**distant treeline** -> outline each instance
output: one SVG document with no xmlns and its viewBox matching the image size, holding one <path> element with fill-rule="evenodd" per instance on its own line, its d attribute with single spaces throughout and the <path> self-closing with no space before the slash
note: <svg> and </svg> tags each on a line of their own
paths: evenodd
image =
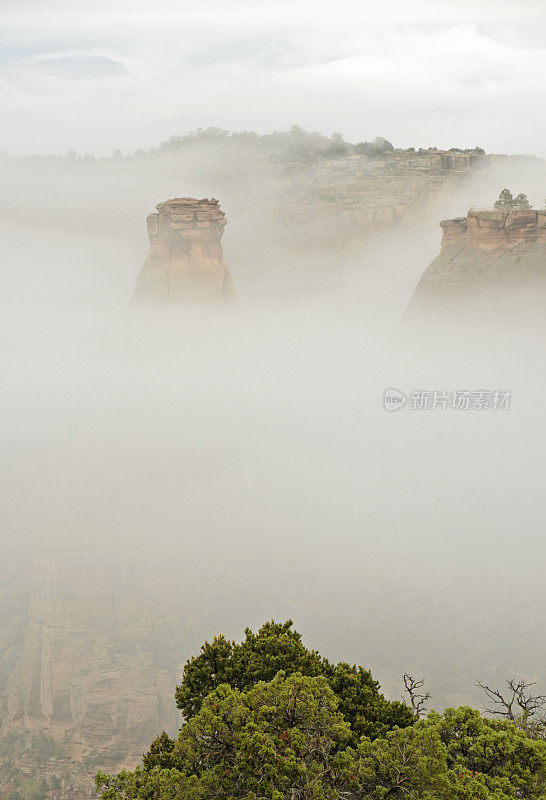
<svg viewBox="0 0 546 800">
<path fill-rule="evenodd" d="M 329 137 L 317 132 L 308 132 L 298 125 L 294 125 L 287 131 L 261 135 L 252 131 L 231 132 L 217 127 L 201 128 L 184 135 L 173 135 L 157 147 L 147 150 L 140 148 L 131 155 L 125 155 L 118 149 L 107 159 L 88 153 L 80 155 L 74 150 L 69 150 L 65 156 L 57 155 L 37 155 L 20 157 L 24 159 L 38 159 L 84 161 L 104 160 L 145 157 L 189 147 L 196 145 L 230 143 L 251 145 L 281 161 L 328 159 L 340 159 L 352 155 L 359 155 L 371 158 L 383 158 L 395 152 L 421 154 L 439 152 L 437 147 L 396 149 L 392 143 L 385 138 L 380 136 L 371 141 L 365 141 L 354 144 L 345 141 L 341 133 L 332 133 Z M 454 147 L 447 152 L 480 155 L 486 152 L 480 147 L 465 149 Z"/>
</svg>

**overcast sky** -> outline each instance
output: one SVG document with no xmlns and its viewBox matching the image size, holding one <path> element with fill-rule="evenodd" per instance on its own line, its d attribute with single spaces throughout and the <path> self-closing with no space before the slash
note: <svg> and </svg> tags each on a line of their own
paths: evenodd
<svg viewBox="0 0 546 800">
<path fill-rule="evenodd" d="M 338 130 L 355 143 L 381 134 L 400 146 L 482 146 L 490 151 L 546 154 L 546 3 L 542 0 L 448 0 L 394 0 L 390 2 L 298 0 L 187 0 L 144 2 L 65 0 L 0 0 L 0 149 L 11 154 L 76 151 L 110 155 L 116 147 L 127 153 L 153 146 L 172 135 L 207 126 L 262 131 L 286 129 L 295 123 L 328 134 Z"/>
</svg>

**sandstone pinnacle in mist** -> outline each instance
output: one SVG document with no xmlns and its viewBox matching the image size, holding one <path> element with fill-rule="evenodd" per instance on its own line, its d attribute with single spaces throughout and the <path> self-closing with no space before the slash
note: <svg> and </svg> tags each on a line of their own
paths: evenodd
<svg viewBox="0 0 546 800">
<path fill-rule="evenodd" d="M 219 201 L 215 199 L 174 198 L 156 205 L 157 212 L 147 215 L 147 226 L 150 245 L 148 256 L 138 276 L 132 300 L 133 304 L 159 306 L 182 304 L 196 304 L 234 299 L 235 294 L 230 271 L 223 259 L 221 240 L 226 223 L 225 214 L 219 209 Z"/>
</svg>

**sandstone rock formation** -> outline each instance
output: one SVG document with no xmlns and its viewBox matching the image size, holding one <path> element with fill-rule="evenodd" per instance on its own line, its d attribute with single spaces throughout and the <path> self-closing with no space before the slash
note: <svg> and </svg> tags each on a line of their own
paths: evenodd
<svg viewBox="0 0 546 800">
<path fill-rule="evenodd" d="M 284 168 L 298 176 L 296 195 L 284 193 L 278 218 L 284 230 L 283 237 L 290 237 L 291 232 L 306 248 L 310 247 L 339 245 L 340 240 L 365 235 L 385 229 L 398 222 L 414 209 L 421 209 L 424 204 L 442 192 L 449 192 L 477 171 L 489 167 L 489 158 L 485 156 L 471 157 L 467 154 L 452 154 L 439 151 L 412 153 L 408 151 L 397 151 L 381 158 L 371 160 L 365 156 L 352 155 L 342 159 L 320 161 L 315 163 L 291 163 Z"/>
<path fill-rule="evenodd" d="M 430 317 L 473 314 L 532 310 L 536 306 L 543 314 L 546 295 L 546 211 L 531 210 L 508 212 L 470 209 L 466 217 L 441 221 L 443 233 L 441 252 L 421 277 L 405 316 L 406 320 L 422 321 Z"/>
<path fill-rule="evenodd" d="M 160 305 L 232 300 L 235 296 L 230 271 L 223 259 L 221 240 L 226 225 L 225 214 L 220 210 L 218 199 L 177 198 L 163 202 L 156 206 L 157 212 L 147 216 L 147 226 L 150 243 L 149 253 L 138 277 L 133 296 L 133 303 L 143 302 Z"/>
<path fill-rule="evenodd" d="M 443 231 L 442 249 L 453 243 L 465 243 L 465 246 L 488 250 L 504 247 L 509 248 L 522 242 L 546 242 L 546 211 L 526 210 L 509 212 L 495 211 L 476 211 L 471 209 L 466 217 L 450 220 L 445 220 L 440 223 Z"/>
</svg>

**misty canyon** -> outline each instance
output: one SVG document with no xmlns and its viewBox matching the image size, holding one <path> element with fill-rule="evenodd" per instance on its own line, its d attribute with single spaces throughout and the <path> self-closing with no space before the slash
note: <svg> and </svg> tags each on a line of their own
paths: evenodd
<svg viewBox="0 0 546 800">
<path fill-rule="evenodd" d="M 357 0 L 258 3 L 247 0 L 21 0 L 0 4 L 0 742 L 0 800 L 546 800 L 546 425 L 546 143 L 546 5 L 544 0 Z"/>
<path fill-rule="evenodd" d="M 475 203 L 491 203 L 502 186 L 517 179 L 539 198 L 545 173 L 541 160 L 486 154 L 392 148 L 383 142 L 364 148 L 333 142 L 298 132 L 262 138 L 200 136 L 128 159 L 9 161 L 3 213 L 6 240 L 25 269 L 7 271 L 7 295 L 23 305 L 4 314 L 11 380 L 6 419 L 20 434 L 5 475 L 7 494 L 0 591 L 0 634 L 2 785 L 11 793 L 19 783 L 46 780 L 48 800 L 82 800 L 94 797 L 93 776 L 98 769 L 133 768 L 157 733 L 175 735 L 183 720 L 173 701 L 185 660 L 198 651 L 202 639 L 274 616 L 297 618 L 327 652 L 372 666 L 389 697 L 399 697 L 399 678 L 408 661 L 435 675 L 437 704 L 478 702 L 470 676 L 484 664 L 492 677 L 505 668 L 492 605 L 514 622 L 520 648 L 538 624 L 534 611 L 522 622 L 506 588 L 493 599 L 478 558 L 470 563 L 459 544 L 483 520 L 480 509 L 464 534 L 464 505 L 451 492 L 467 462 L 468 431 L 478 436 L 477 422 L 461 431 L 433 417 L 430 430 L 407 417 L 407 426 L 420 445 L 416 463 L 410 465 L 377 400 L 391 381 L 433 380 L 413 350 L 422 346 L 397 326 L 415 290 L 408 314 L 425 323 L 444 297 L 466 297 L 483 284 L 510 297 L 514 286 L 541 279 L 544 268 L 544 211 L 464 211 Z M 402 539 L 413 514 L 422 526 L 418 536 L 420 567 Z M 432 374 L 442 381 L 449 344 L 427 350 Z M 482 362 L 467 360 L 472 380 L 501 380 L 503 357 L 484 378 Z M 440 445 L 453 454 L 444 490 L 437 487 Z M 543 648 L 528 651 L 522 668 L 541 679 Z M 482 458 L 496 458 L 496 442 L 487 430 Z M 513 509 L 502 507 L 497 526 L 514 526 Z M 72 207 L 65 208 L 65 177 L 76 187 Z M 539 578 L 527 584 L 529 607 L 533 606 Z M 441 255 L 419 279 L 439 249 L 442 218 Z M 433 521 L 447 510 L 440 534 Z M 479 644 L 468 649 L 467 637 L 479 637 Z M 496 483 L 481 488 L 496 497 Z M 448 560 L 439 546 L 452 548 Z"/>
</svg>

